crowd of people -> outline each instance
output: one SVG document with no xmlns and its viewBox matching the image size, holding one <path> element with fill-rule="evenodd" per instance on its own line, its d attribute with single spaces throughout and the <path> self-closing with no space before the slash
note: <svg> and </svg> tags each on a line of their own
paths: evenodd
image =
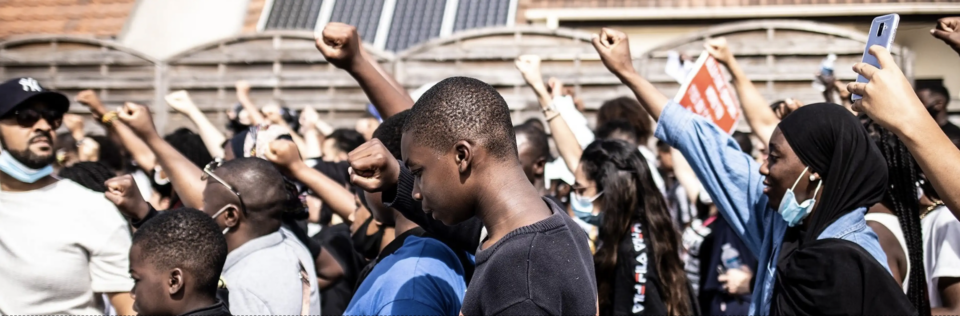
<svg viewBox="0 0 960 316">
<path fill-rule="evenodd" d="M 635 94 L 603 102 L 592 131 L 581 100 L 557 78 L 542 78 L 539 56 L 521 55 L 515 65 L 537 97 L 544 116 L 515 125 L 506 102 L 493 87 L 477 79 L 456 76 L 437 83 L 415 99 L 363 50 L 355 27 L 330 22 L 315 41 L 320 54 L 358 81 L 379 115 L 358 120 L 355 129 L 333 129 L 310 107 L 295 112 L 278 102 L 259 107 L 250 100 L 248 83 L 236 82 L 238 105 L 228 110 L 227 135 L 207 119 L 184 90 L 171 93 L 164 100 L 196 125 L 163 136 L 156 130 L 149 108 L 131 102 L 109 111 L 94 91 L 82 91 L 75 97 L 106 130 L 106 135 L 86 135 L 83 116 L 67 113 L 71 100 L 31 78 L 13 78 L 0 87 L 0 314 L 232 315 L 668 315 L 833 314 L 935 315 L 960 313 L 960 184 L 960 129 L 947 120 L 948 90 L 941 86 L 912 86 L 886 48 L 869 47 L 881 67 L 860 63 L 853 70 L 870 81 L 845 84 L 822 74 L 825 102 L 805 105 L 793 99 L 769 103 L 753 85 L 723 38 L 707 40 L 704 49 L 730 72 L 750 133 L 729 133 L 663 95 L 634 69 L 627 35 L 605 27 L 592 39 L 603 65 Z M 942 18 L 931 32 L 960 54 L 960 18 Z"/>
</svg>

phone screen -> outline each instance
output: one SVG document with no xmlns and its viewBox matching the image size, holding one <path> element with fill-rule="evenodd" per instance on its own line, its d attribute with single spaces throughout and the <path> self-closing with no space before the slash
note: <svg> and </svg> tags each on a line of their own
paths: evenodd
<svg viewBox="0 0 960 316">
<path fill-rule="evenodd" d="M 887 14 L 889 15 L 880 16 L 874 19 L 869 32 L 862 59 L 862 62 L 880 68 L 879 62 L 873 55 L 869 54 L 869 48 L 875 45 L 882 46 L 889 50 L 893 44 L 900 18 L 898 14 Z M 862 76 L 858 75 L 857 82 L 865 83 L 869 81 Z M 853 94 L 851 99 L 856 100 L 861 99 L 861 95 Z"/>
</svg>

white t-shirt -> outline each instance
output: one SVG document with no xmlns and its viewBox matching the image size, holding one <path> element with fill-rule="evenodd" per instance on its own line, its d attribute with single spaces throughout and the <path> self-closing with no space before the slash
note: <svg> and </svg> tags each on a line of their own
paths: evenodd
<svg viewBox="0 0 960 316">
<path fill-rule="evenodd" d="M 131 236 L 126 222 L 114 205 L 104 198 L 103 194 L 92 191 L 72 181 L 64 179 L 41 189 L 27 192 L 0 192 L 0 314 L 103 314 L 104 304 L 101 293 L 127 292 L 132 289 L 133 282 L 129 274 L 128 254 L 131 244 Z"/>
<path fill-rule="evenodd" d="M 931 307 L 943 307 L 937 283 L 940 277 L 960 277 L 960 221 L 944 206 L 940 206 L 925 216 L 921 221 L 923 240 L 924 264 L 925 268 Z"/>
</svg>

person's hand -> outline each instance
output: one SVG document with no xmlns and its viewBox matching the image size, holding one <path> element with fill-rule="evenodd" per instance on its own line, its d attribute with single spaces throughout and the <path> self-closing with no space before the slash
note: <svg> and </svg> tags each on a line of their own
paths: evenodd
<svg viewBox="0 0 960 316">
<path fill-rule="evenodd" d="M 836 91 L 838 86 L 836 83 L 836 77 L 833 75 L 826 75 L 818 71 L 815 74 L 815 78 L 823 84 L 825 88 L 825 92 L 829 92 Z"/>
<path fill-rule="evenodd" d="M 78 159 L 81 161 L 99 161 L 100 153 L 100 144 L 96 141 L 91 138 L 87 137 L 79 140 L 78 145 Z"/>
<path fill-rule="evenodd" d="M 520 55 L 515 61 L 516 68 L 520 71 L 522 76 L 527 83 L 536 87 L 538 85 L 543 85 L 543 82 L 541 70 L 541 57 L 534 55 Z"/>
<path fill-rule="evenodd" d="M 775 114 L 778 119 L 782 120 L 791 113 L 796 110 L 803 106 L 804 104 L 798 100 L 791 98 L 789 98 L 784 100 L 781 104 L 774 109 Z"/>
<path fill-rule="evenodd" d="M 313 107 L 308 105 L 304 107 L 299 116 L 299 121 L 301 128 L 303 132 L 311 130 L 316 128 L 317 123 L 320 119 L 319 115 Z"/>
<path fill-rule="evenodd" d="M 598 35 L 594 36 L 592 40 L 593 45 L 600 56 L 601 60 L 608 70 L 618 76 L 635 73 L 635 69 L 633 65 L 627 36 L 622 32 L 607 28 L 603 28 Z"/>
<path fill-rule="evenodd" d="M 705 50 L 715 59 L 722 64 L 727 65 L 735 59 L 729 48 L 727 41 L 724 37 L 708 39 L 704 44 Z"/>
<path fill-rule="evenodd" d="M 360 46 L 361 40 L 355 27 L 347 24 L 335 22 L 331 22 L 325 26 L 320 37 L 316 38 L 316 46 L 328 62 L 341 69 L 350 70 L 364 59 Z"/>
<path fill-rule="evenodd" d="M 132 129 L 140 138 L 144 138 L 149 135 L 153 134 L 157 134 L 149 109 L 142 105 L 135 104 L 127 101 L 122 108 L 118 112 L 118 117 L 121 121 Z"/>
<path fill-rule="evenodd" d="M 935 37 L 941 40 L 951 47 L 955 52 L 960 53 L 960 17 L 947 17 L 939 20 L 936 28 L 931 30 L 931 34 Z"/>
<path fill-rule="evenodd" d="M 237 92 L 238 97 L 247 97 L 249 94 L 251 87 L 249 83 L 244 80 L 240 80 L 235 83 L 236 94 Z"/>
<path fill-rule="evenodd" d="M 737 269 L 728 269 L 725 274 L 718 275 L 718 281 L 722 284 L 724 289 L 731 295 L 735 295 L 750 294 L 750 282 L 753 276 L 753 274 L 748 267 L 745 266 Z"/>
<path fill-rule="evenodd" d="M 554 99 L 568 95 L 568 91 L 564 88 L 563 82 L 559 79 L 555 77 L 551 77 L 548 81 L 548 85 L 551 95 Z"/>
<path fill-rule="evenodd" d="M 88 107 L 95 117 L 99 118 L 103 116 L 107 111 L 98 97 L 96 93 L 92 90 L 84 90 L 78 93 L 76 97 L 78 102 L 87 107 Z"/>
<path fill-rule="evenodd" d="M 199 110 L 191 99 L 187 91 L 183 90 L 179 90 L 166 95 L 165 98 L 166 101 L 172 108 L 181 113 L 188 115 L 199 112 Z"/>
<path fill-rule="evenodd" d="M 382 143 L 377 139 L 372 139 L 348 154 L 348 158 L 350 165 L 350 181 L 367 192 L 378 192 L 395 188 L 399 180 L 400 168 L 399 163 Z"/>
<path fill-rule="evenodd" d="M 306 165 L 301 158 L 300 153 L 295 143 L 291 141 L 283 139 L 271 141 L 269 147 L 264 156 L 269 161 L 273 163 L 280 169 L 291 175 L 295 175 L 301 168 L 306 167 Z"/>
<path fill-rule="evenodd" d="M 856 101 L 853 106 L 853 111 L 864 112 L 876 122 L 886 128 L 899 135 L 903 128 L 925 119 L 932 120 L 928 112 L 918 98 L 912 86 L 896 63 L 888 50 L 876 45 L 869 48 L 869 53 L 877 58 L 881 69 L 865 63 L 857 63 L 853 68 L 855 72 L 861 75 L 869 81 L 868 83 L 853 82 L 847 85 L 847 90 L 852 93 L 861 95 L 862 99 Z"/>
<path fill-rule="evenodd" d="M 135 221 L 143 219 L 149 212 L 150 208 L 147 202 L 143 198 L 137 185 L 131 175 L 124 175 L 108 179 L 105 183 L 107 190 L 104 194 L 106 198 L 114 204 L 123 215 Z"/>
<path fill-rule="evenodd" d="M 75 134 L 78 133 L 82 134 L 84 129 L 84 124 L 83 117 L 79 115 L 66 113 L 68 114 L 64 114 L 62 121 L 64 126 L 71 132 Z"/>
</svg>

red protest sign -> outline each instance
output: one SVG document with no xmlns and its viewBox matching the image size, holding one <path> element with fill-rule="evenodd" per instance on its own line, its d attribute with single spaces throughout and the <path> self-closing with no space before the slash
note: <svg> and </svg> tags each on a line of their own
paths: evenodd
<svg viewBox="0 0 960 316">
<path fill-rule="evenodd" d="M 691 111 L 708 119 L 722 129 L 732 134 L 740 117 L 739 106 L 733 90 L 720 70 L 720 66 L 715 59 L 706 52 L 702 52 L 693 69 L 687 76 L 687 81 L 683 84 L 673 100 Z"/>
</svg>

